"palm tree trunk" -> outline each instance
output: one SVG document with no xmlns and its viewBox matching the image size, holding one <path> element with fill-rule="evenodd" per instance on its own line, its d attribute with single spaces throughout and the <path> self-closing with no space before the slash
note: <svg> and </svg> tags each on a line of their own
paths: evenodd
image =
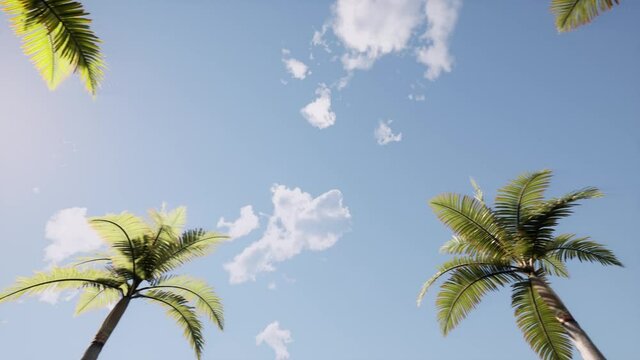
<svg viewBox="0 0 640 360">
<path fill-rule="evenodd" d="M 98 357 L 103 347 L 118 323 L 127 308 L 130 301 L 130 297 L 123 297 L 115 306 L 108 315 L 90 345 L 85 352 L 81 360 L 96 360 Z"/>
<path fill-rule="evenodd" d="M 573 341 L 579 353 L 584 360 L 607 360 L 574 318 L 558 296 L 545 281 L 532 275 L 531 280 L 534 287 L 538 293 L 543 299 L 547 305 L 551 307 L 556 313 L 556 317 L 563 326 Z"/>
</svg>

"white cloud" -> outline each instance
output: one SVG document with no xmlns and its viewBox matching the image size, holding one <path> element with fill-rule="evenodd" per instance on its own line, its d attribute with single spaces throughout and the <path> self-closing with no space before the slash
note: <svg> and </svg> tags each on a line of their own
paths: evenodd
<svg viewBox="0 0 640 360">
<path fill-rule="evenodd" d="M 386 54 L 399 51 L 405 49 L 414 29 L 420 22 L 420 14 L 421 0 L 338 0 L 333 7 L 334 19 L 332 25 L 334 33 L 342 42 L 348 51 L 342 58 L 343 64 L 346 70 L 361 69 L 367 69 L 371 67 L 377 58 Z"/>
<path fill-rule="evenodd" d="M 289 58 L 290 52 L 288 49 L 282 49 L 283 56 L 282 60 L 285 65 L 288 72 L 295 78 L 300 80 L 305 79 L 307 75 L 311 73 L 308 68 L 306 64 L 294 58 Z"/>
<path fill-rule="evenodd" d="M 32 193 L 36 195 L 40 194 L 41 191 L 39 187 L 33 187 L 32 189 Z"/>
<path fill-rule="evenodd" d="M 274 185 L 271 190 L 274 212 L 269 220 L 267 228 L 261 238 L 247 247 L 230 262 L 224 265 L 230 276 L 230 283 L 237 284 L 256 279 L 257 273 L 275 271 L 274 264 L 292 258 L 305 250 L 322 251 L 332 247 L 349 228 L 351 215 L 348 208 L 343 205 L 343 196 L 339 190 L 333 189 L 315 198 L 298 188 L 290 189 L 282 185 Z"/>
<path fill-rule="evenodd" d="M 443 71 L 450 72 L 453 61 L 448 48 L 448 40 L 456 22 L 461 0 L 336 0 L 332 7 L 332 17 L 326 22 L 321 31 L 314 31 L 312 45 L 327 47 L 326 32 L 330 26 L 334 34 L 344 47 L 345 51 L 340 58 L 344 69 L 348 71 L 370 69 L 380 57 L 410 49 L 415 53 L 418 61 L 428 67 L 424 76 L 434 81 Z M 426 23 L 427 31 L 421 36 L 417 36 L 418 29 Z"/>
<path fill-rule="evenodd" d="M 45 260 L 51 264 L 54 265 L 77 253 L 88 252 L 96 250 L 102 246 L 102 241 L 98 235 L 89 225 L 86 216 L 87 208 L 74 207 L 65 209 L 59 211 L 50 218 L 46 225 L 45 232 L 45 237 L 51 240 L 52 244 L 48 245 L 45 249 Z"/>
<path fill-rule="evenodd" d="M 306 64 L 293 58 L 283 60 L 289 73 L 295 78 L 300 80 L 305 79 L 308 74 L 310 73 Z"/>
<path fill-rule="evenodd" d="M 453 64 L 453 57 L 449 54 L 448 39 L 455 26 L 461 4 L 461 0 L 427 0 L 425 11 L 428 23 L 428 28 L 422 38 L 428 41 L 429 45 L 417 49 L 417 61 L 427 66 L 425 77 L 430 80 L 434 80 L 439 77 L 442 72 L 450 72 Z"/>
<path fill-rule="evenodd" d="M 268 325 L 263 331 L 256 336 L 256 345 L 259 346 L 264 342 L 275 351 L 275 360 L 284 360 L 289 359 L 290 355 L 286 346 L 293 341 L 289 330 L 281 329 L 278 321 L 274 321 Z"/>
<path fill-rule="evenodd" d="M 426 96 L 423 94 L 409 94 L 408 97 L 409 100 L 412 100 L 418 102 L 423 102 L 426 100 Z"/>
<path fill-rule="evenodd" d="M 232 239 L 233 239 L 248 235 L 250 232 L 259 227 L 259 219 L 255 214 L 251 205 L 247 205 L 240 209 L 240 217 L 233 222 L 229 222 L 225 221 L 224 216 L 220 218 L 217 224 L 218 228 L 224 227 L 228 228 L 227 235 Z"/>
<path fill-rule="evenodd" d="M 402 133 L 394 134 L 392 130 L 389 125 L 392 123 L 392 120 L 385 121 L 380 121 L 378 126 L 375 130 L 374 133 L 376 140 L 379 145 L 386 145 L 392 142 L 398 142 L 402 140 Z"/>
<path fill-rule="evenodd" d="M 320 129 L 323 129 L 333 125 L 336 120 L 336 115 L 331 109 L 331 90 L 324 84 L 320 84 L 316 91 L 317 98 L 312 102 L 308 104 L 300 111 L 302 115 L 311 125 Z"/>
<path fill-rule="evenodd" d="M 267 287 L 270 290 L 275 290 L 277 288 L 277 284 L 273 281 L 269 283 Z"/>
</svg>

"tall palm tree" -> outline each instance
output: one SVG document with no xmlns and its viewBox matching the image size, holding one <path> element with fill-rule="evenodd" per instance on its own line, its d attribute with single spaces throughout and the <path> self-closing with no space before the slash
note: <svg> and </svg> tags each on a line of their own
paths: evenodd
<svg viewBox="0 0 640 360">
<path fill-rule="evenodd" d="M 161 306 L 167 310 L 167 314 L 176 320 L 199 360 L 205 343 L 199 315 L 205 316 L 223 330 L 223 309 L 219 298 L 206 282 L 187 276 L 167 274 L 188 261 L 206 254 L 227 236 L 199 229 L 182 231 L 186 218 L 186 209 L 181 207 L 171 211 L 150 211 L 151 222 L 147 223 L 138 217 L 126 212 L 116 215 L 109 215 L 89 219 L 90 224 L 109 247 L 106 253 L 81 261 L 72 266 L 54 268 L 46 272 L 39 272 L 29 278 L 19 278 L 14 285 L 0 293 L 0 302 L 16 299 L 21 296 L 40 294 L 49 290 L 78 289 L 82 292 L 77 303 L 76 315 L 88 310 L 115 304 L 84 354 L 83 360 L 96 359 L 132 299 L 143 299 Z M 97 264 L 105 265 L 100 270 Z"/>
<path fill-rule="evenodd" d="M 556 17 L 556 27 L 559 32 L 564 32 L 572 30 L 578 27 L 589 23 L 602 12 L 609 10 L 615 5 L 619 4 L 619 0 L 551 0 L 551 9 Z"/>
<path fill-rule="evenodd" d="M 18 36 L 22 37 L 24 53 L 29 56 L 50 89 L 54 89 L 73 72 L 78 72 L 88 92 L 95 96 L 103 78 L 105 65 L 103 56 L 99 48 L 100 40 L 94 33 L 89 26 L 91 22 L 81 3 L 70 0 L 0 0 L 0 7 L 11 16 L 12 27 Z"/>
<path fill-rule="evenodd" d="M 572 355 L 571 340 L 584 359 L 605 359 L 601 353 L 550 286 L 548 277 L 552 275 L 568 277 L 565 261 L 572 259 L 610 265 L 623 266 L 610 250 L 586 237 L 578 237 L 573 234 L 554 235 L 554 230 L 559 220 L 571 214 L 578 201 L 603 196 L 597 188 L 589 187 L 571 192 L 561 197 L 544 200 L 544 192 L 548 187 L 552 173 L 545 170 L 522 175 L 498 191 L 494 209 L 486 205 L 481 191 L 473 181 L 475 197 L 449 193 L 441 194 L 430 201 L 430 205 L 440 220 L 454 232 L 454 237 L 443 245 L 441 251 L 458 256 L 440 266 L 436 274 L 425 282 L 418 297 L 418 306 L 431 285 L 442 276 L 448 276 L 437 296 L 438 319 L 442 330 L 445 335 L 450 331 L 475 308 L 486 293 L 508 285 L 512 286 L 512 302 L 517 323 L 531 347 L 543 359 L 569 360 Z"/>
</svg>

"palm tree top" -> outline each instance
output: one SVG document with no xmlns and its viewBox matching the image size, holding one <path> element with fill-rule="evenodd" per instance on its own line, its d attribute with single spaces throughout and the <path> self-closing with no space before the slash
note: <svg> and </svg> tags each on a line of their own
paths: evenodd
<svg viewBox="0 0 640 360">
<path fill-rule="evenodd" d="M 513 287 L 512 303 L 516 313 L 517 321 L 531 347 L 544 359 L 571 359 L 571 347 L 568 336 L 557 319 L 554 311 L 534 288 L 548 285 L 547 277 L 552 275 L 569 277 L 565 262 L 572 259 L 609 265 L 623 266 L 611 251 L 588 237 L 578 237 L 574 234 L 555 234 L 554 230 L 560 219 L 569 216 L 579 201 L 601 197 L 602 193 L 597 188 L 589 187 L 570 192 L 558 198 L 544 199 L 544 193 L 548 188 L 553 173 L 548 169 L 536 172 L 525 173 L 498 190 L 493 208 L 488 206 L 478 185 L 472 180 L 475 191 L 474 196 L 446 193 L 437 196 L 430 201 L 430 205 L 439 219 L 453 231 L 453 237 L 440 248 L 442 252 L 455 255 L 453 259 L 440 266 L 437 273 L 424 283 L 417 300 L 419 306 L 430 286 L 443 275 L 449 276 L 442 285 L 436 301 L 440 326 L 445 335 L 451 330 L 475 308 L 484 294 L 509 284 Z"/>
<path fill-rule="evenodd" d="M 145 299 L 164 307 L 183 329 L 185 336 L 195 351 L 197 358 L 201 356 L 204 344 L 202 324 L 197 315 L 205 316 L 222 330 L 224 326 L 222 303 L 212 288 L 204 281 L 183 275 L 175 275 L 170 273 L 188 261 L 207 254 L 227 236 L 199 229 L 183 230 L 186 220 L 186 208 L 180 207 L 168 212 L 151 210 L 148 222 L 128 212 L 90 218 L 89 223 L 108 246 L 107 252 L 88 258 L 81 258 L 72 266 L 57 267 L 45 272 L 38 272 L 31 277 L 19 278 L 14 285 L 0 293 L 0 302 L 13 300 L 24 295 L 34 295 L 50 290 L 81 289 L 81 293 L 76 308 L 76 314 L 113 304 L 123 299 Z"/>
</svg>

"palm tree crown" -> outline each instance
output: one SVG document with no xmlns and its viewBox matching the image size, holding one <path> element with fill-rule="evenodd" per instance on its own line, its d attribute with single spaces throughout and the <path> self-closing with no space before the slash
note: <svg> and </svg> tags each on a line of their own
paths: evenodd
<svg viewBox="0 0 640 360">
<path fill-rule="evenodd" d="M 587 237 L 578 237 L 573 234 L 554 235 L 554 229 L 560 219 L 569 215 L 578 201 L 603 196 L 598 189 L 591 187 L 571 192 L 559 198 L 544 199 L 544 193 L 550 183 L 551 171 L 543 171 L 524 174 L 499 190 L 493 210 L 485 204 L 482 192 L 472 180 L 475 190 L 475 197 L 447 193 L 440 195 L 431 200 L 430 204 L 439 219 L 454 232 L 453 238 L 444 244 L 440 250 L 457 256 L 440 266 L 437 273 L 425 282 L 418 297 L 418 306 L 431 285 L 442 276 L 448 275 L 437 297 L 438 319 L 442 330 L 445 335 L 457 325 L 480 301 L 483 295 L 507 285 L 512 286 L 512 302 L 517 322 L 526 340 L 542 359 L 570 359 L 572 351 L 571 340 L 577 341 L 574 334 L 567 326 L 576 322 L 549 286 L 547 278 L 551 275 L 569 277 L 564 261 L 572 259 L 599 263 L 603 265 L 622 265 L 612 252 Z"/>
<path fill-rule="evenodd" d="M 54 268 L 46 272 L 38 272 L 34 276 L 18 279 L 14 285 L 0 293 L 0 302 L 12 300 L 24 295 L 34 295 L 49 290 L 79 289 L 81 293 L 76 308 L 76 314 L 116 303 L 92 344 L 94 356 L 85 354 L 85 359 L 96 358 L 131 299 L 144 299 L 164 307 L 183 329 L 186 337 L 199 359 L 204 345 L 203 327 L 198 315 L 203 315 L 223 330 L 223 309 L 219 298 L 206 282 L 186 276 L 167 274 L 184 263 L 207 253 L 227 236 L 199 229 L 182 231 L 186 218 L 186 209 L 181 207 L 169 212 L 150 210 L 151 223 L 147 223 L 138 217 L 126 212 L 119 214 L 92 218 L 88 221 L 108 246 L 108 252 L 95 257 L 83 259 L 72 266 Z M 104 264 L 103 269 L 96 268 L 95 264 Z"/>
</svg>

